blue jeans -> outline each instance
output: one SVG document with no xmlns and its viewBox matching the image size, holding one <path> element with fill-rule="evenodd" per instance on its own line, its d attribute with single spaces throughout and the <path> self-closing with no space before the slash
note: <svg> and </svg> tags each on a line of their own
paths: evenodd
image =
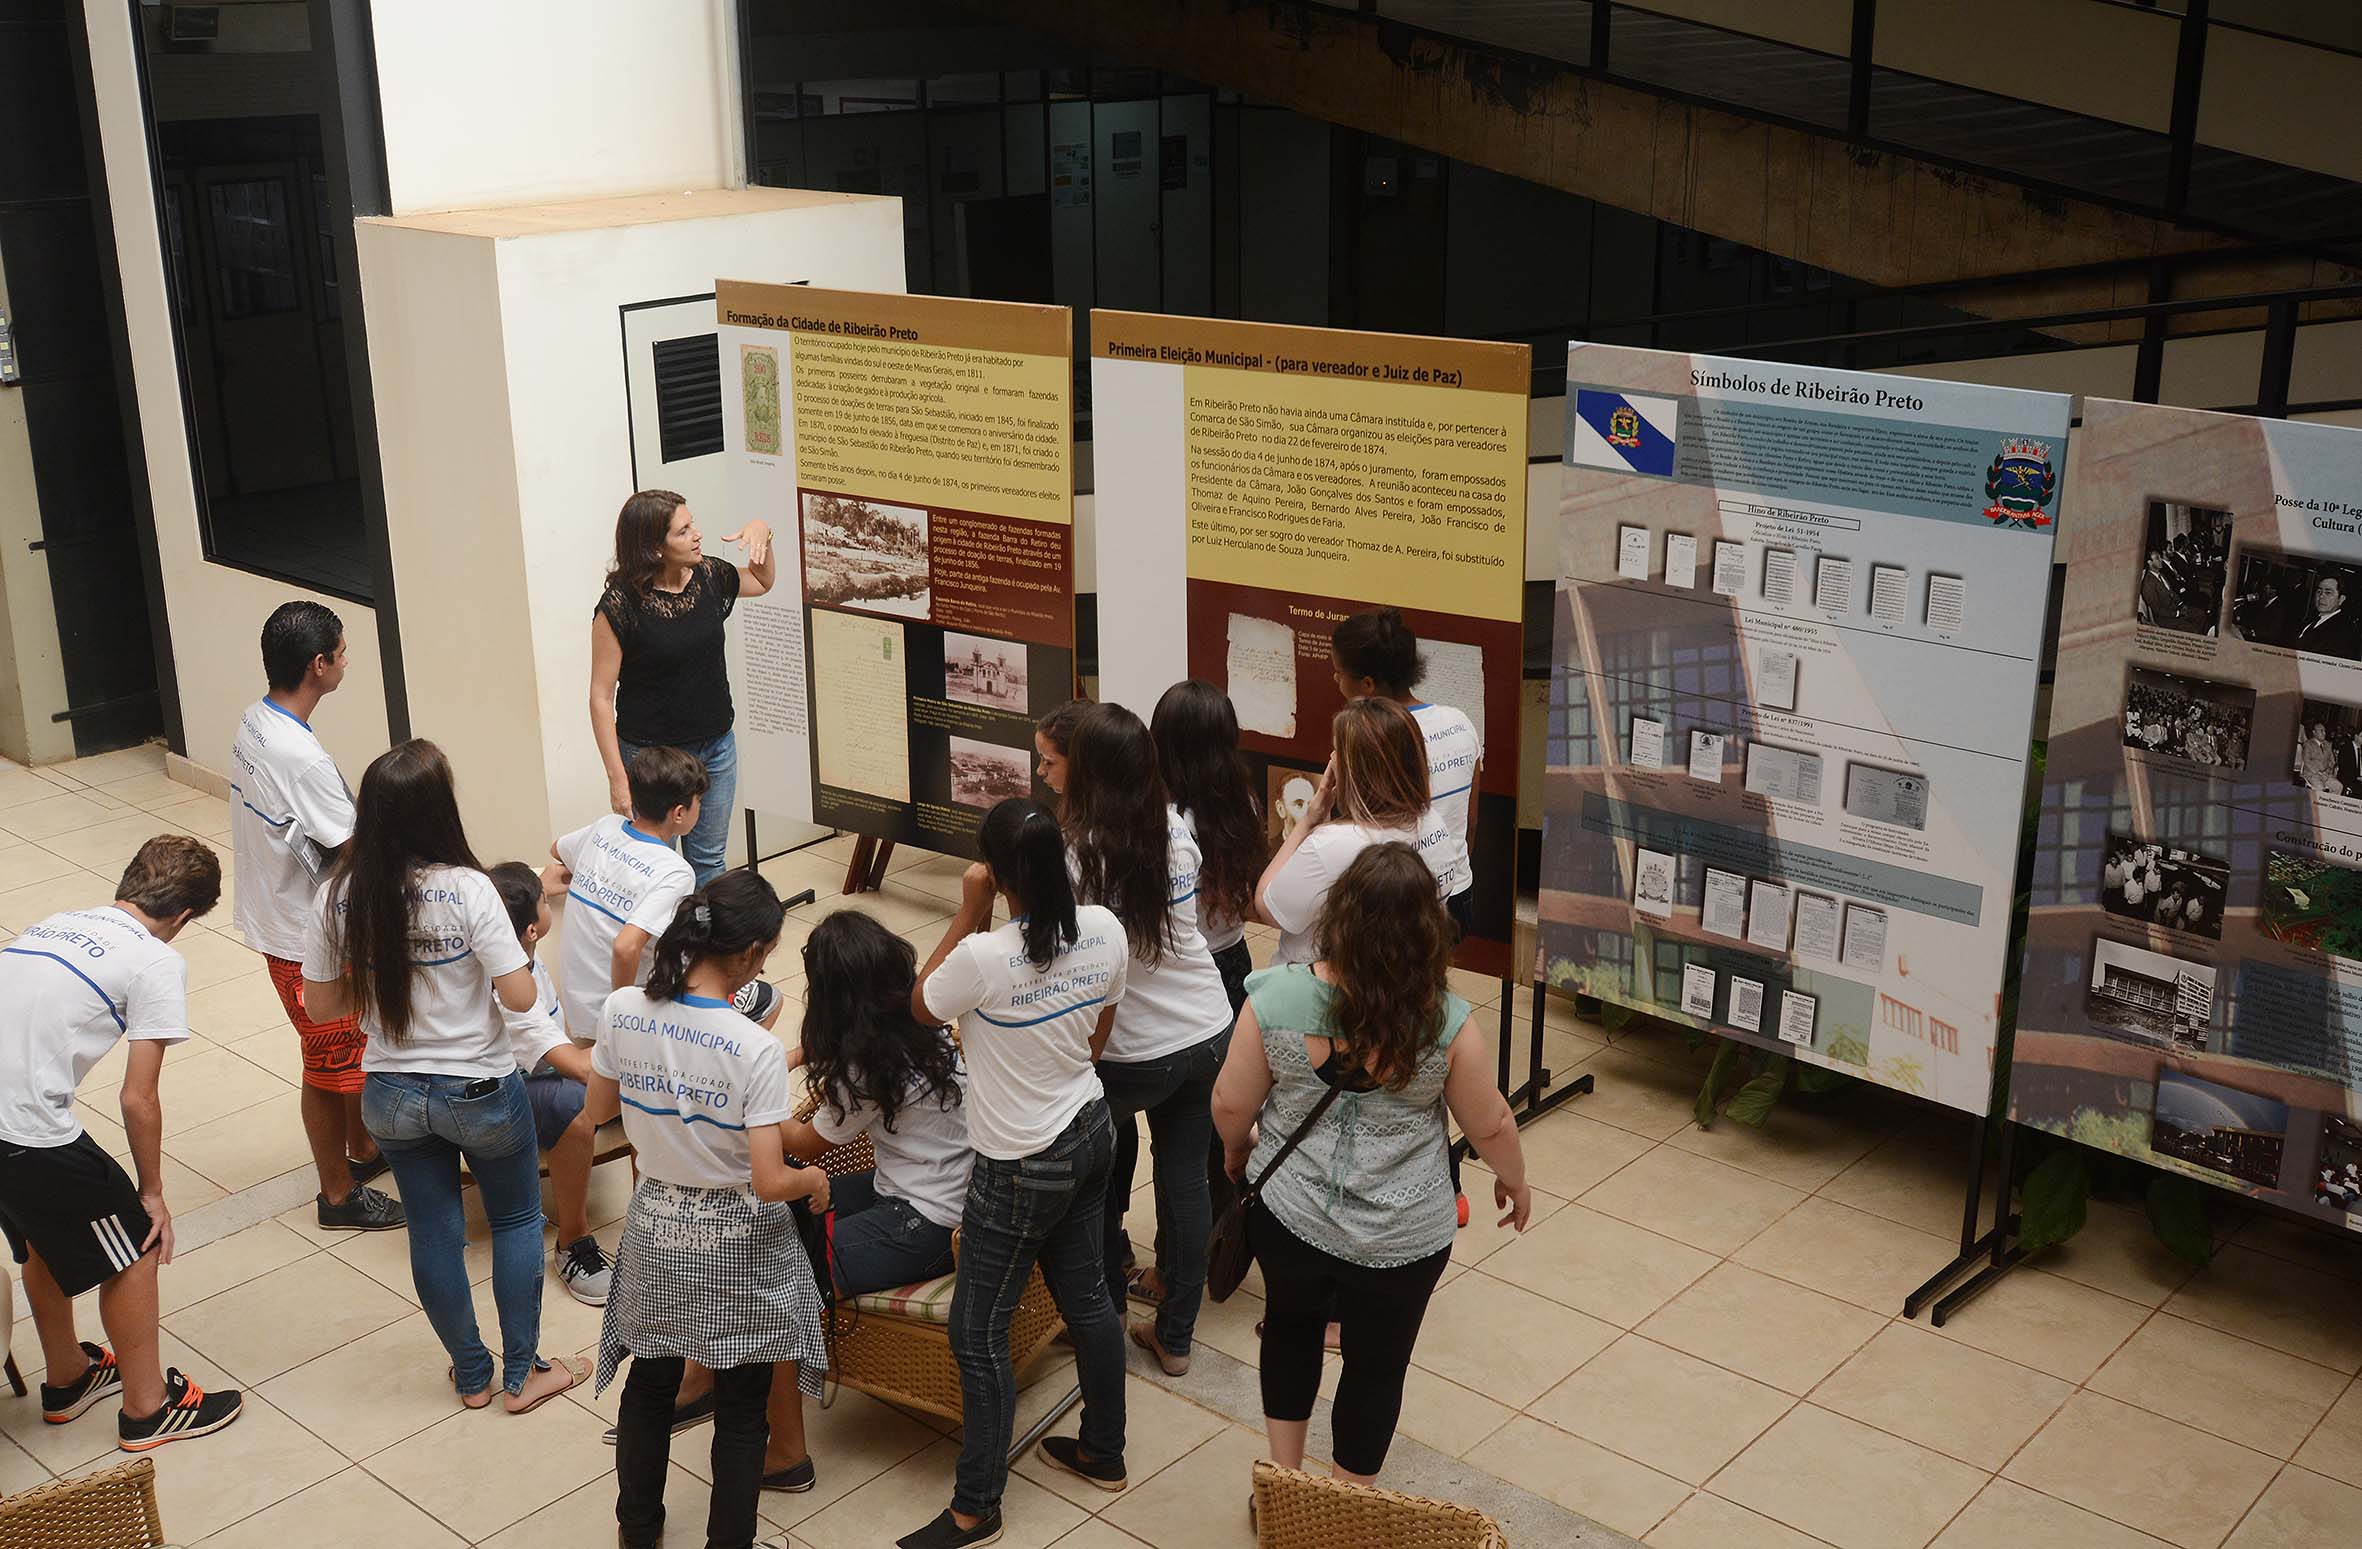
<svg viewBox="0 0 2362 1549">
<path fill-rule="evenodd" d="M 1136 1115 L 1146 1114 L 1152 1143 L 1159 1268 L 1166 1290 L 1155 1319 L 1158 1342 L 1171 1355 L 1189 1355 L 1203 1295 L 1212 1213 L 1206 1163 L 1211 1142 L 1210 1096 L 1228 1050 L 1228 1029 L 1201 1043 L 1152 1060 L 1133 1062 L 1100 1061 L 1098 1069 L 1118 1141 L 1103 1223 L 1103 1259 L 1109 1294 L 1120 1307 L 1125 1299 L 1125 1236 L 1122 1225 L 1138 1153 Z"/>
<path fill-rule="evenodd" d="M 463 1096 L 472 1083 L 467 1077 L 381 1071 L 368 1074 L 362 1096 L 362 1120 L 390 1164 L 407 1212 L 411 1266 L 421 1305 L 451 1358 L 455 1385 L 462 1394 L 484 1391 L 494 1377 L 492 1357 L 481 1341 L 463 1257 L 466 1229 L 459 1172 L 462 1155 L 481 1193 L 494 1244 L 494 1290 L 503 1341 L 502 1386 L 515 1394 L 540 1362 L 537 1347 L 543 1274 L 539 1161 L 533 1115 L 522 1076 L 512 1072 L 482 1096 Z"/>
<path fill-rule="evenodd" d="M 929 1221 L 908 1200 L 876 1192 L 874 1171 L 832 1180 L 831 1205 L 835 1218 L 830 1238 L 832 1273 L 839 1295 L 852 1297 L 929 1280 L 953 1270 L 952 1230 Z"/>
<path fill-rule="evenodd" d="M 1009 1341 L 1010 1323 L 1037 1260 L 1074 1343 L 1084 1402 L 1078 1439 L 1092 1458 L 1121 1458 L 1125 1439 L 1124 1333 L 1104 1283 L 1101 1225 L 1115 1137 L 1105 1103 L 1094 1100 L 1044 1150 L 1015 1162 L 976 1157 L 964 1210 L 958 1277 L 950 1311 L 949 1339 L 961 1376 L 964 1430 L 952 1505 L 961 1514 L 983 1515 L 998 1509 L 1007 1477 L 1007 1451 L 1013 1434 L 1016 1392 Z"/>
<path fill-rule="evenodd" d="M 697 824 L 682 838 L 680 850 L 693 868 L 695 884 L 700 889 L 724 871 L 734 808 L 736 777 L 736 744 L 733 730 L 709 741 L 676 745 L 701 761 L 710 779 Z M 626 767 L 641 745 L 619 739 L 619 751 Z"/>
</svg>

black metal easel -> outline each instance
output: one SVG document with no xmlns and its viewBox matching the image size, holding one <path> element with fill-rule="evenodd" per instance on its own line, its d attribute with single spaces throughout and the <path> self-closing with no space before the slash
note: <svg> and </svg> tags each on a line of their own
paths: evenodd
<svg viewBox="0 0 2362 1549">
<path fill-rule="evenodd" d="M 794 853 L 801 847 L 793 846 L 767 856 L 761 853 L 757 838 L 757 820 L 755 811 L 750 806 L 744 814 L 747 862 L 748 867 L 758 867 L 763 861 Z M 790 909 L 816 901 L 816 890 L 808 888 L 782 900 L 783 907 Z"/>
<path fill-rule="evenodd" d="M 2009 1068 L 2006 1064 L 1996 1074 L 1987 1113 L 1973 1123 L 1967 1170 L 1959 1253 L 1904 1299 L 1903 1316 L 1913 1318 L 1932 1301 L 1930 1324 L 1940 1328 L 1953 1313 L 1993 1284 L 2025 1258 L 2026 1250 L 2016 1242 L 2021 1218 L 2013 1209 L 2011 1176 L 2016 1125 L 2006 1118 L 2007 1095 L 2003 1078 Z M 1997 1123 L 2000 1131 L 1998 1150 L 1999 1183 L 1992 1227 L 1981 1232 L 1983 1186 L 1991 1134 Z M 1947 1292 L 1946 1288 L 1981 1263 L 1975 1274 Z"/>
</svg>

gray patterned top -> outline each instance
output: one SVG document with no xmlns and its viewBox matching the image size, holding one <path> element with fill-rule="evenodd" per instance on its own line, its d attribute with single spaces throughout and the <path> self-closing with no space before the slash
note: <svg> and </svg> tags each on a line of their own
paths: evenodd
<svg viewBox="0 0 2362 1549">
<path fill-rule="evenodd" d="M 1448 1170 L 1444 1092 L 1449 1044 L 1471 1012 L 1469 1002 L 1447 991 L 1437 1036 L 1403 1090 L 1343 1091 L 1320 1122 L 1263 1188 L 1261 1198 L 1276 1220 L 1302 1241 L 1336 1257 L 1368 1268 L 1389 1268 L 1425 1258 L 1452 1245 L 1457 1215 Z M 1333 990 L 1302 963 L 1260 970 L 1246 980 L 1274 1081 L 1259 1118 L 1258 1140 L 1246 1176 L 1256 1179 L 1328 1089 L 1306 1054 L 1304 1038 L 1331 1036 Z"/>
</svg>

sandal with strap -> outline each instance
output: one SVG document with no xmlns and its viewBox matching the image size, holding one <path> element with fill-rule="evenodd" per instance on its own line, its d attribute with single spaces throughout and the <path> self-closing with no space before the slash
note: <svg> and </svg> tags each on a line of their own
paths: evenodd
<svg viewBox="0 0 2362 1549">
<path fill-rule="evenodd" d="M 488 1407 L 491 1401 L 491 1391 L 489 1387 L 477 1393 L 461 1393 L 457 1391 L 455 1366 L 447 1366 L 447 1380 L 451 1382 L 461 1407 L 468 1410 L 480 1410 Z"/>
<path fill-rule="evenodd" d="M 525 1386 L 518 1393 L 504 1395 L 503 1404 L 510 1415 L 521 1415 L 528 1413 L 586 1380 L 589 1375 L 588 1363 L 561 1356 L 528 1376 Z M 554 1374 L 562 1375 L 562 1380 L 536 1390 L 536 1382 Z"/>
</svg>

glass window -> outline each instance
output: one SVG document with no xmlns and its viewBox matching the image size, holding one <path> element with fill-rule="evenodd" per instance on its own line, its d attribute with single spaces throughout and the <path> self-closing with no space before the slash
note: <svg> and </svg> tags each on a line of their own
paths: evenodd
<svg viewBox="0 0 2362 1549">
<path fill-rule="evenodd" d="M 221 313 L 226 322 L 293 311 L 298 303 L 298 285 L 286 182 L 279 177 L 207 184 L 215 272 L 219 283 Z"/>
</svg>

